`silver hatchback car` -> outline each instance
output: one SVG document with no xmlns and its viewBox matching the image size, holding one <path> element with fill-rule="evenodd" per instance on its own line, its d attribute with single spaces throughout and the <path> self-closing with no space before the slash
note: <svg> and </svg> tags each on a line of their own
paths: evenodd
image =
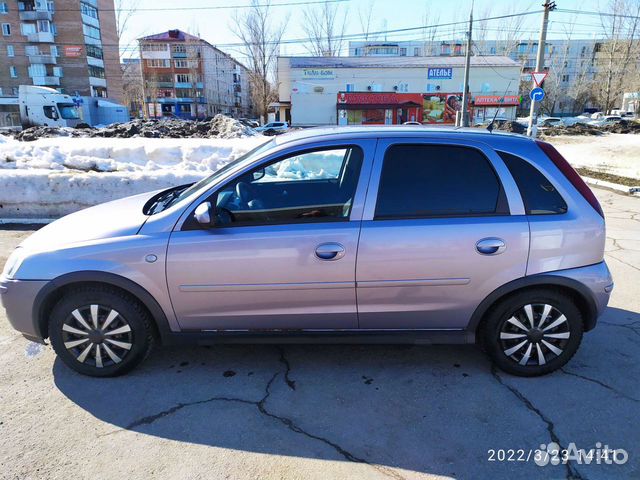
<svg viewBox="0 0 640 480">
<path fill-rule="evenodd" d="M 274 138 L 197 183 L 113 201 L 66 216 L 31 235 L 11 254 L 0 280 L 0 297 L 13 327 L 35 342 L 49 338 L 58 356 L 72 369 L 91 376 L 114 376 L 130 370 L 147 356 L 154 344 L 208 344 L 224 342 L 478 343 L 500 369 L 521 376 L 541 375 L 562 367 L 577 352 L 583 333 L 592 329 L 607 303 L 614 284 L 603 258 L 606 222 L 595 196 L 552 145 L 520 136 L 482 131 L 403 126 L 311 129 Z"/>
</svg>

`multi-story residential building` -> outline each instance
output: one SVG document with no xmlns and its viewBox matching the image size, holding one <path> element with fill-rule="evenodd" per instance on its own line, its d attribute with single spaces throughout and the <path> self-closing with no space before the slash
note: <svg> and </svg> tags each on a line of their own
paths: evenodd
<svg viewBox="0 0 640 480">
<path fill-rule="evenodd" d="M 109 98 L 119 104 L 122 100 L 122 76 L 119 64 L 119 51 L 113 0 L 0 0 L 0 64 L 5 68 L 0 68 L 0 96 L 16 96 L 20 85 L 32 85 L 47 86 L 73 96 Z"/>
<path fill-rule="evenodd" d="M 205 117 L 221 113 L 238 117 L 248 116 L 252 112 L 248 70 L 242 64 L 204 40 L 179 30 L 171 30 L 139 39 L 146 114 L 151 117 L 173 116 L 192 119 Z"/>
<path fill-rule="evenodd" d="M 589 104 L 588 91 L 598 72 L 597 54 L 603 41 L 591 39 L 575 39 L 563 40 L 551 39 L 546 42 L 545 51 L 545 69 L 551 73 L 546 83 L 546 89 L 550 95 L 547 101 L 549 109 L 556 113 L 576 113 Z M 419 40 L 399 41 L 353 41 L 349 43 L 349 54 L 355 56 L 464 56 L 466 52 L 466 42 L 460 39 L 441 41 L 423 41 Z M 530 86 L 530 73 L 535 69 L 538 46 L 537 40 L 484 40 L 474 42 L 473 55 L 489 56 L 494 55 L 508 56 L 520 65 L 522 74 L 522 85 L 521 92 L 523 99 L 521 106 L 522 113 L 528 111 L 529 101 L 526 94 Z"/>
</svg>

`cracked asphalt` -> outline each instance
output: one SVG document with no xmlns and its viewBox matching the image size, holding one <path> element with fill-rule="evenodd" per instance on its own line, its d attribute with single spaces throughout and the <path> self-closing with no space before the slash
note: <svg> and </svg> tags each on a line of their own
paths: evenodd
<svg viewBox="0 0 640 480">
<path fill-rule="evenodd" d="M 606 258 L 616 283 L 610 305 L 594 331 L 586 335 L 576 356 L 563 370 L 542 378 L 520 379 L 493 369 L 483 354 L 471 346 L 232 346 L 160 349 L 130 375 L 113 379 L 93 379 L 74 374 L 55 358 L 51 348 L 29 343 L 10 328 L 2 310 L 0 314 L 0 479 L 128 478 L 210 479 L 445 478 L 475 479 L 552 478 L 615 479 L 640 477 L 640 199 L 596 189 L 607 216 L 608 234 Z M 628 461 L 623 465 L 578 463 L 539 466 L 532 461 L 489 461 L 489 450 L 534 449 L 551 442 L 590 450 L 600 444 L 628 451 Z M 0 231 L 0 264 L 33 227 L 5 228 Z"/>
</svg>

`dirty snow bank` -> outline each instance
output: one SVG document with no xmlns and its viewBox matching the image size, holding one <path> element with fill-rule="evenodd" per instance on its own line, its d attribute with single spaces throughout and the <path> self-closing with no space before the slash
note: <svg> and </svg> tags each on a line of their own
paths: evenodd
<svg viewBox="0 0 640 480">
<path fill-rule="evenodd" d="M 0 136 L 0 218 L 33 217 L 58 217 L 85 207 L 135 194 L 199 180 L 268 139 L 262 136 L 237 139 L 224 139 L 72 138 L 46 138 L 31 142 L 21 142 Z"/>
<path fill-rule="evenodd" d="M 566 136 L 558 136 L 546 139 L 555 146 L 562 155 L 575 167 L 582 167 L 597 171 L 631 178 L 640 179 L 640 135 L 616 134 L 604 134 L 606 135 L 584 137 Z"/>
</svg>

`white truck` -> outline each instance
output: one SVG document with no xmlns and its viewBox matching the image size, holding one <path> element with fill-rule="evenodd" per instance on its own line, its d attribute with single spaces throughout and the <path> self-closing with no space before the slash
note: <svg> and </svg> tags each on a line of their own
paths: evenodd
<svg viewBox="0 0 640 480">
<path fill-rule="evenodd" d="M 52 88 L 38 86 L 20 85 L 18 91 L 18 97 L 0 97 L 0 127 L 11 128 L 21 127 L 26 128 L 33 126 L 64 126 L 71 127 L 75 126 L 81 121 L 78 110 L 71 96 L 63 94 Z"/>
</svg>

